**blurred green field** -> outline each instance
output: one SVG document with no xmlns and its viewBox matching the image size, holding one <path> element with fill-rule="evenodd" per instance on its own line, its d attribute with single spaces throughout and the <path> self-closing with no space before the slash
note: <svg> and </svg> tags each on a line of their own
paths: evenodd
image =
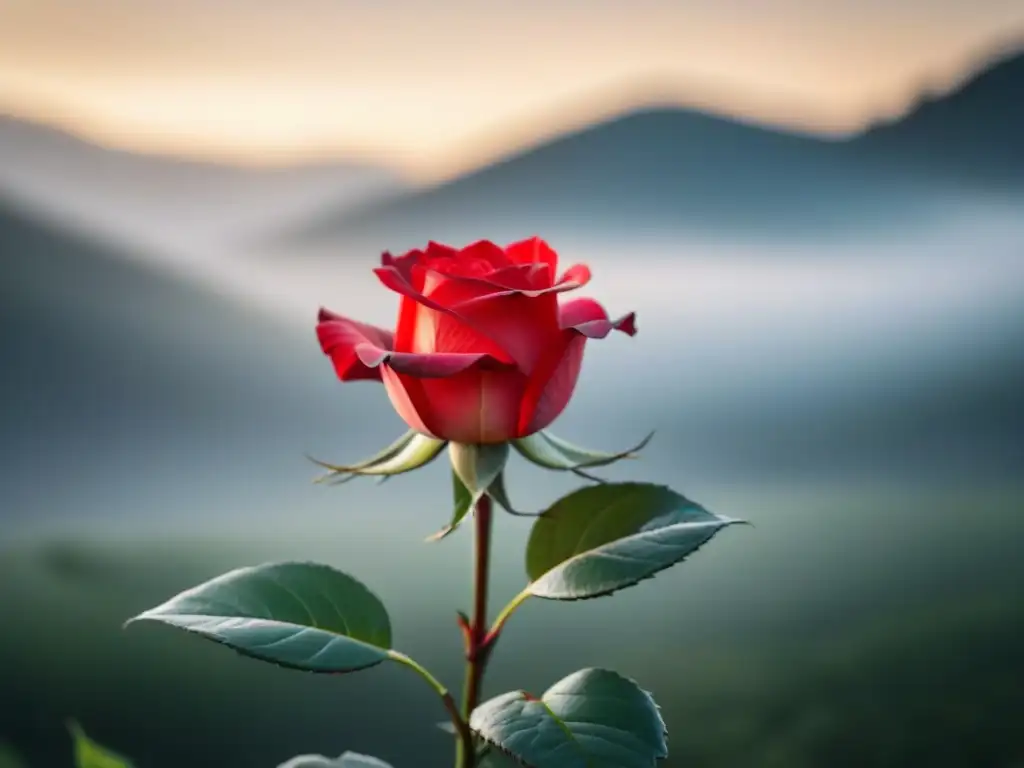
<svg viewBox="0 0 1024 768">
<path fill-rule="evenodd" d="M 655 692 L 669 726 L 671 757 L 665 766 L 832 768 L 847 766 L 1013 768 L 1024 758 L 1024 665 L 1021 539 L 1024 494 L 971 494 L 972 507 L 950 494 L 884 495 L 866 506 L 850 502 L 821 521 L 822 501 L 778 491 L 757 493 L 734 506 L 763 501 L 754 527 L 723 539 L 682 566 L 612 598 L 575 604 L 529 603 L 510 624 L 488 678 L 487 694 L 518 687 L 538 690 L 572 669 L 594 665 L 614 667 Z M 0 677 L 5 698 L 0 736 L 35 768 L 71 765 L 65 718 L 77 717 L 94 738 L 134 758 L 141 768 L 208 765 L 271 768 L 296 753 L 354 750 L 376 754 L 400 767 L 447 766 L 450 746 L 433 724 L 444 716 L 428 688 L 402 670 L 381 668 L 343 677 L 320 677 L 273 668 L 161 627 L 120 628 L 124 618 L 234 565 L 293 558 L 323 560 L 358 574 L 383 594 L 394 619 L 398 644 L 452 685 L 460 676 L 454 609 L 463 603 L 468 538 L 439 546 L 411 545 L 399 571 L 362 542 L 313 537 L 300 541 L 252 536 L 249 541 L 205 540 L 25 542 L 0 559 L 0 615 L 7 617 L 0 639 Z M 524 531 L 505 520 L 498 523 L 502 546 L 495 576 L 496 595 L 512 594 L 522 578 L 517 569 Z M 796 520 L 817 527 L 785 544 Z M 853 535 L 891 519 L 885 536 Z M 416 574 L 443 561 L 432 581 Z M 789 503 L 790 516 L 772 511 Z"/>
</svg>

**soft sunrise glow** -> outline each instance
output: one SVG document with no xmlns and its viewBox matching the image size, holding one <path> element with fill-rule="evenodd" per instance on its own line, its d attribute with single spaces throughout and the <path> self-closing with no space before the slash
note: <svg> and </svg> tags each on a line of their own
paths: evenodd
<svg viewBox="0 0 1024 768">
<path fill-rule="evenodd" d="M 713 3 L 528 1 L 483 5 L 455 1 L 432 3 L 427 17 L 416 3 L 388 0 L 377 3 L 307 0 L 287 3 L 227 0 L 116 3 L 105 0 L 9 0 L 0 7 L 0 111 L 59 125 L 97 142 L 142 151 L 189 155 L 243 163 L 274 163 L 357 157 L 393 165 L 418 178 L 445 176 L 569 127 L 649 102 L 685 104 L 751 119 L 823 131 L 848 131 L 879 115 L 898 112 L 923 85 L 948 86 L 1013 29 L 1024 30 L 1024 5 L 997 0 L 968 4 L 947 2 L 888 4 L 833 0 L 810 11 L 794 0 Z"/>
</svg>

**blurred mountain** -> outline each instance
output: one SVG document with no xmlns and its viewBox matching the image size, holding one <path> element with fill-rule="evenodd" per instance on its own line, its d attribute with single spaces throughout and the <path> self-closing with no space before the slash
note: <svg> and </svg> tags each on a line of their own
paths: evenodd
<svg viewBox="0 0 1024 768">
<path fill-rule="evenodd" d="M 310 323 L 305 333 L 279 323 L 247 304 L 236 302 L 145 265 L 92 240 L 48 226 L 0 201 L 0 401 L 4 408 L 0 446 L 1 525 L 12 519 L 43 519 L 71 513 L 86 517 L 86 484 L 101 482 L 109 507 L 90 514 L 109 514 L 115 506 L 149 519 L 159 498 L 173 498 L 159 483 L 180 489 L 212 474 L 220 478 L 213 488 L 274 488 L 274 467 L 300 487 L 311 472 L 301 457 L 321 435 L 337 433 L 338 408 L 353 404 L 355 416 L 375 411 L 360 402 L 358 390 L 342 405 L 336 395 L 336 384 L 317 347 Z M 227 477 L 239 472 L 249 479 L 230 483 Z"/>
<path fill-rule="evenodd" d="M 936 182 L 945 182 L 981 189 L 1021 191 L 1024 187 L 1024 52 L 1006 57 L 966 80 L 958 89 L 947 95 L 922 99 L 903 119 L 869 129 L 854 142 L 859 156 L 873 163 L 891 163 Z"/>
<path fill-rule="evenodd" d="M 327 200 L 337 207 L 376 198 L 403 188 L 403 183 L 394 173 L 380 168 L 353 163 L 314 164 L 261 168 L 221 165 L 104 148 L 49 127 L 0 115 L 0 193 L 43 212 L 86 227 L 98 233 L 141 244 L 187 248 L 214 245 L 249 236 L 253 232 L 315 214 Z"/>
<path fill-rule="evenodd" d="M 271 396 L 284 377 L 273 380 L 282 363 L 300 364 L 294 337 L 254 310 L 206 292 L 185 281 L 138 264 L 95 241 L 53 228 L 0 202 L 0 355 L 4 361 L 0 381 L 0 398 L 5 404 L 5 438 L 21 424 L 36 431 L 49 425 L 84 434 L 107 434 L 120 428 L 195 420 L 204 424 L 233 419 L 253 404 L 247 399 Z"/>
<path fill-rule="evenodd" d="M 797 134 L 677 108 L 642 109 L 561 137 L 434 188 L 353 208 L 339 205 L 333 214 L 317 217 L 285 234 L 284 241 L 313 246 L 325 241 L 360 240 L 396 248 L 429 239 L 463 241 L 480 237 L 503 239 L 566 227 L 610 233 L 628 224 L 630 233 L 676 233 L 683 229 L 705 233 L 809 235 L 901 225 L 914 217 L 931 215 L 933 204 L 969 185 L 1024 192 L 1024 101 L 1024 56 L 1016 56 L 983 71 L 956 92 L 924 104 L 897 123 L 841 140 Z"/>
</svg>

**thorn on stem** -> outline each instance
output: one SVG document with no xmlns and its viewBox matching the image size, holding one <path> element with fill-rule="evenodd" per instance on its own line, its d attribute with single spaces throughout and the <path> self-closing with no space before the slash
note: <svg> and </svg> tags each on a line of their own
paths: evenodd
<svg viewBox="0 0 1024 768">
<path fill-rule="evenodd" d="M 472 647 L 472 631 L 469 619 L 463 611 L 457 611 L 457 622 L 463 637 L 464 647 L 468 656 Z"/>
</svg>

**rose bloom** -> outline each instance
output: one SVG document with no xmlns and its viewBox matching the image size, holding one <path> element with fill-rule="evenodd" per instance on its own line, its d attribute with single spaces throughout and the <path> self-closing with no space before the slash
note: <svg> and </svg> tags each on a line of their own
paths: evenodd
<svg viewBox="0 0 1024 768">
<path fill-rule="evenodd" d="M 318 340 L 342 381 L 381 380 L 397 412 L 412 429 L 436 438 L 466 444 L 498 443 L 530 435 L 547 427 L 567 407 L 579 375 L 586 339 L 606 337 L 614 328 L 633 336 L 636 331 L 634 313 L 611 321 L 600 303 L 584 297 L 560 303 L 558 295 L 581 287 L 591 279 L 586 265 L 574 265 L 556 279 L 558 256 L 542 239 L 534 238 L 500 247 L 486 240 L 458 249 L 432 242 L 397 258 L 385 252 L 375 273 L 383 285 L 401 295 L 397 327 L 394 332 L 357 322 L 321 308 L 317 330 Z"/>
</svg>

